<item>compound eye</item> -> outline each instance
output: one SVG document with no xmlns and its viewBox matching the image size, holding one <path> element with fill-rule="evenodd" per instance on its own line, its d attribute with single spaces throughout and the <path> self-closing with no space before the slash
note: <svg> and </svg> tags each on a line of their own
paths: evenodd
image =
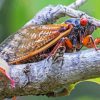
<svg viewBox="0 0 100 100">
<path fill-rule="evenodd" d="M 88 19 L 86 18 L 82 18 L 80 19 L 80 23 L 82 26 L 86 26 L 88 23 Z"/>
</svg>

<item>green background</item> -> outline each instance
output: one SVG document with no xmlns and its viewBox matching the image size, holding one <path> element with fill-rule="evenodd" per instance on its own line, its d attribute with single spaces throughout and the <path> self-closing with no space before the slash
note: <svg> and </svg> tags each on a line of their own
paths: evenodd
<svg viewBox="0 0 100 100">
<path fill-rule="evenodd" d="M 39 11 L 44 7 L 51 4 L 54 5 L 60 4 L 67 5 L 71 3 L 76 0 L 0 0 L 0 42 L 1 42 L 7 37 L 14 32 L 15 32 L 20 28 L 28 21 Z M 78 84 L 74 90 L 71 94 L 70 96 L 66 97 L 49 98 L 45 96 L 27 96 L 18 98 L 18 100 L 51 100 L 100 100 L 100 86 L 98 84 L 94 83 L 87 82 L 83 82 L 79 84 Z M 100 19 L 100 0 L 88 0 L 88 2 L 83 5 L 80 9 L 81 10 L 85 11 L 86 13 L 99 19 Z M 93 35 L 95 37 L 100 37 L 100 29 L 96 30 Z M 65 16 L 65 18 L 58 21 L 58 23 L 59 23 L 63 22 L 66 18 Z"/>
</svg>

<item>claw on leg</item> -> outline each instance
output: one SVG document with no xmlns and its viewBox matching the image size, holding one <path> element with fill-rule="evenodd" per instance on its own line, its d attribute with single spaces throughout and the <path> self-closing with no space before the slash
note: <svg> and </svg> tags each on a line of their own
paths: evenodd
<svg viewBox="0 0 100 100">
<path fill-rule="evenodd" d="M 88 48 L 95 48 L 95 50 L 100 50 L 100 48 L 97 47 L 97 44 L 98 46 L 100 42 L 100 38 L 95 39 L 95 41 L 92 36 L 93 35 L 89 35 L 85 37 L 82 42 L 84 46 L 86 46 Z"/>
<path fill-rule="evenodd" d="M 16 100 L 17 99 L 15 95 L 12 99 L 12 100 Z"/>
<path fill-rule="evenodd" d="M 99 45 L 100 43 L 100 38 L 96 38 L 94 41 L 96 45 Z"/>
</svg>

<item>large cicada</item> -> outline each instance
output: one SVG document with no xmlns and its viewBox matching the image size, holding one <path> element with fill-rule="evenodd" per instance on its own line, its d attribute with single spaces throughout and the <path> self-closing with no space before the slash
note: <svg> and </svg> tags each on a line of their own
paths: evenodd
<svg viewBox="0 0 100 100">
<path fill-rule="evenodd" d="M 85 18 L 81 18 L 77 19 L 73 18 L 74 19 L 70 19 L 61 24 L 42 25 L 36 25 L 38 26 L 32 25 L 28 26 L 21 29 L 18 32 L 11 36 L 6 39 L 0 46 L 0 56 L 4 59 L 10 64 L 14 64 L 27 63 L 41 60 L 42 58 L 43 60 L 42 55 L 47 54 L 51 52 L 54 53 L 52 52 L 56 51 L 59 46 L 65 46 L 66 48 L 66 52 L 72 51 L 75 50 L 80 50 L 83 45 L 90 48 L 91 47 L 93 47 L 97 49 L 96 44 L 100 42 L 100 39 L 97 39 L 94 41 L 91 35 L 96 28 L 96 26 L 92 25 L 89 21 L 89 20 Z"/>
</svg>

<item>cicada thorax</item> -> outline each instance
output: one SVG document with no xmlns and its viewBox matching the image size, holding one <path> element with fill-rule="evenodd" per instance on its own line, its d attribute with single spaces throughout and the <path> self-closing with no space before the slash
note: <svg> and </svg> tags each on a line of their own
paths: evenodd
<svg viewBox="0 0 100 100">
<path fill-rule="evenodd" d="M 82 48 L 83 44 L 82 41 L 83 43 L 84 38 L 88 37 L 87 36 L 92 34 L 96 28 L 96 26 L 89 22 L 88 19 L 84 18 L 79 19 L 73 18 L 66 21 L 67 24 L 68 22 L 74 25 L 73 29 L 69 35 L 67 36 L 71 41 L 73 46 L 73 50 L 68 48 L 67 50 L 68 52 L 68 50 L 72 52 L 73 51 L 75 50 L 78 51 Z"/>
<path fill-rule="evenodd" d="M 10 64 L 14 64 L 27 63 L 31 61 L 33 62 L 36 61 L 43 59 L 43 58 L 39 57 L 45 52 L 47 52 L 47 50 L 49 51 L 48 49 L 57 43 L 58 40 L 64 36 L 66 36 L 66 33 L 63 32 L 67 31 L 70 32 L 72 28 L 73 27 L 68 24 L 54 24 L 50 25 L 36 25 L 38 26 L 31 25 L 21 29 L 16 33 L 15 34 L 11 36 L 3 42 L 0 46 L 0 56 L 4 59 Z"/>
</svg>

